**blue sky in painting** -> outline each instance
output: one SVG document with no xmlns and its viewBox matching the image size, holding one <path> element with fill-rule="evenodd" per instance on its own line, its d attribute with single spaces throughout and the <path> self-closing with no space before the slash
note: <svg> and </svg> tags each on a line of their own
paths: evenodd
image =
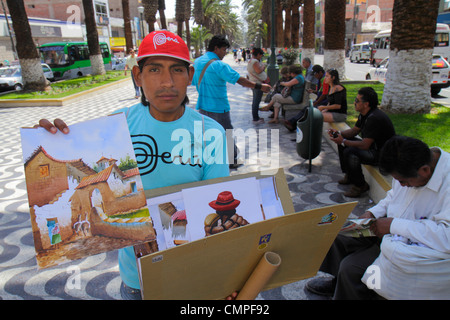
<svg viewBox="0 0 450 320">
<path fill-rule="evenodd" d="M 53 157 L 59 160 L 72 160 L 82 158 L 84 162 L 92 167 L 102 156 L 119 160 L 128 156 L 134 158 L 134 153 L 125 117 L 122 113 L 121 115 L 107 116 L 75 124 L 69 125 L 70 133 L 65 135 L 60 132 L 56 134 L 51 134 L 41 128 L 36 129 L 24 128 L 21 129 L 23 159 L 25 162 L 40 145 Z"/>
</svg>

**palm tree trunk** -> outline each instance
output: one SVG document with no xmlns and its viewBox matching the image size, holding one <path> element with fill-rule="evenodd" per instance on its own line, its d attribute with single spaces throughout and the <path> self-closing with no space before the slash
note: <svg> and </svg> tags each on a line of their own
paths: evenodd
<svg viewBox="0 0 450 320">
<path fill-rule="evenodd" d="M 341 80 L 345 74 L 345 22 L 346 0 L 325 0 L 325 32 L 324 55 L 324 69 L 326 70 L 334 67 L 339 73 Z"/>
<path fill-rule="evenodd" d="M 265 23 L 266 26 L 267 24 L 267 33 L 264 33 L 264 28 L 261 30 L 262 32 L 261 36 L 263 41 L 262 42 L 262 46 L 266 48 L 270 48 L 271 34 L 270 29 L 271 31 L 271 0 L 263 0 L 262 3 L 261 13 L 261 17 L 263 22 L 263 27 Z"/>
<path fill-rule="evenodd" d="M 300 21 L 300 11 L 301 1 L 299 0 L 294 0 L 292 3 L 292 22 L 291 20 L 292 25 L 292 29 L 291 46 L 294 48 L 299 48 L 299 41 Z"/>
<path fill-rule="evenodd" d="M 22 78 L 24 82 L 24 90 L 31 91 L 41 91 L 50 90 L 49 82 L 45 78 L 41 64 L 40 58 L 32 37 L 31 30 L 26 13 L 23 0 L 7 0 L 7 4 L 12 21 L 12 23 L 16 39 L 16 47 L 22 71 Z"/>
<path fill-rule="evenodd" d="M 186 37 L 186 43 L 190 52 L 191 44 L 190 27 L 189 23 L 191 14 L 191 1 L 189 0 L 190 1 L 186 1 L 185 14 L 184 18 L 185 18 Z"/>
<path fill-rule="evenodd" d="M 124 23 L 124 29 L 126 45 L 126 55 L 133 47 L 132 32 L 130 18 L 129 4 L 129 0 L 122 0 L 122 7 Z"/>
<path fill-rule="evenodd" d="M 144 18 L 146 21 L 148 25 L 149 30 L 149 33 L 155 31 L 156 14 L 158 10 L 158 0 L 143 0 L 144 12 Z"/>
<path fill-rule="evenodd" d="M 103 59 L 100 48 L 98 36 L 97 26 L 96 26 L 94 9 L 92 0 L 82 0 L 84 10 L 86 27 L 87 39 L 89 51 L 89 55 L 91 63 L 91 71 L 92 75 L 101 75 L 106 73 L 104 66 Z"/>
<path fill-rule="evenodd" d="M 291 20 L 292 22 L 291 7 L 291 1 L 288 0 L 284 12 L 285 10 L 285 15 L 284 34 L 284 47 L 285 47 L 289 48 L 291 45 L 291 29 L 292 25 Z"/>
<path fill-rule="evenodd" d="M 439 0 L 395 0 L 393 10 L 393 19 L 391 37 L 391 45 L 389 53 L 389 68 L 387 73 L 381 107 L 391 113 L 429 113 L 431 109 L 430 84 L 432 73 L 432 67 L 431 63 L 439 4 Z"/>
<path fill-rule="evenodd" d="M 165 14 L 165 0 L 159 0 L 158 3 L 158 7 L 160 19 L 161 25 L 161 29 L 167 29 L 167 24 Z"/>
<path fill-rule="evenodd" d="M 183 24 L 185 20 L 185 14 L 186 8 L 185 10 L 186 4 L 186 0 L 176 0 L 176 7 L 175 16 L 177 23 L 177 33 L 180 37 L 184 36 L 182 34 L 183 28 Z"/>
<path fill-rule="evenodd" d="M 276 22 L 277 20 L 276 27 L 276 47 L 280 47 L 279 48 L 283 47 L 283 43 L 284 44 L 282 35 L 284 34 L 283 21 L 283 10 L 281 4 L 281 0 L 276 0 Z"/>
<path fill-rule="evenodd" d="M 194 0 L 194 12 L 193 10 L 194 19 L 195 23 L 200 26 L 203 25 L 203 20 L 204 16 L 203 13 L 202 0 Z"/>
<path fill-rule="evenodd" d="M 304 0 L 304 4 L 303 21 L 304 22 L 303 29 L 303 39 L 302 54 L 302 58 L 306 57 L 310 59 L 313 65 L 314 64 L 315 46 L 315 4 L 314 0 Z"/>
</svg>

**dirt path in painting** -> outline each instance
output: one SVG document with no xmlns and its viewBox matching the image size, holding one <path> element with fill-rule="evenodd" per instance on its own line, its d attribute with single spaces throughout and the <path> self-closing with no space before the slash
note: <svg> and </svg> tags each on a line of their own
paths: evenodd
<svg viewBox="0 0 450 320">
<path fill-rule="evenodd" d="M 75 242 L 63 244 L 56 244 L 53 249 L 48 250 L 44 253 L 37 254 L 37 258 L 39 267 L 43 268 L 78 259 L 88 256 L 108 251 L 114 247 L 124 247 L 131 246 L 137 242 L 134 240 L 127 240 L 98 236 L 93 236 L 86 239 L 78 240 Z"/>
</svg>

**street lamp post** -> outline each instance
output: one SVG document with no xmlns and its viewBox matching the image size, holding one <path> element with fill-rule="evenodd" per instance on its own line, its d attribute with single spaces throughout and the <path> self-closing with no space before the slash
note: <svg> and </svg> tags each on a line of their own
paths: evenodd
<svg viewBox="0 0 450 320">
<path fill-rule="evenodd" d="M 143 39 L 145 34 L 144 33 L 144 24 L 143 17 L 144 7 L 142 6 L 138 6 L 138 8 L 137 8 L 140 14 L 141 33 L 140 35 L 142 40 Z"/>
<path fill-rule="evenodd" d="M 271 22 L 272 20 L 271 27 L 271 54 L 269 60 L 269 65 L 267 71 L 268 71 L 268 75 L 270 79 L 270 83 L 272 86 L 278 81 L 279 77 L 279 67 L 276 61 L 275 48 L 275 27 L 276 29 L 275 20 L 275 0 L 271 0 Z"/>
<path fill-rule="evenodd" d="M 263 23 L 262 19 L 259 19 L 258 22 L 258 42 L 259 48 L 262 48 L 262 21 Z"/>
</svg>

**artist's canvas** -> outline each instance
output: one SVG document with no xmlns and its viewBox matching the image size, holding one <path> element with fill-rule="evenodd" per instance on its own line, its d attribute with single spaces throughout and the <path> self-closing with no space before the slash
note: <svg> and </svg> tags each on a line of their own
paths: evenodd
<svg viewBox="0 0 450 320">
<path fill-rule="evenodd" d="M 222 232 L 283 215 L 283 210 L 273 177 L 258 179 L 252 177 L 233 181 L 228 181 L 195 187 L 186 188 L 181 191 L 147 199 L 147 203 L 157 235 L 158 250 L 164 250 Z"/>
<path fill-rule="evenodd" d="M 32 227 L 38 265 L 42 268 L 100 253 L 133 245 L 142 242 L 155 240 L 156 236 L 154 232 L 125 117 L 122 113 L 71 125 L 69 134 L 58 133 L 52 134 L 41 128 L 22 128 L 21 133 L 24 164 Z"/>
<path fill-rule="evenodd" d="M 192 236 L 196 239 L 215 234 L 252 223 L 264 220 L 264 212 L 262 206 L 260 187 L 255 177 L 237 181 L 230 181 L 217 184 L 186 189 L 182 191 L 183 196 L 189 221 L 189 229 Z M 211 226 L 211 230 L 207 229 Z"/>
</svg>

